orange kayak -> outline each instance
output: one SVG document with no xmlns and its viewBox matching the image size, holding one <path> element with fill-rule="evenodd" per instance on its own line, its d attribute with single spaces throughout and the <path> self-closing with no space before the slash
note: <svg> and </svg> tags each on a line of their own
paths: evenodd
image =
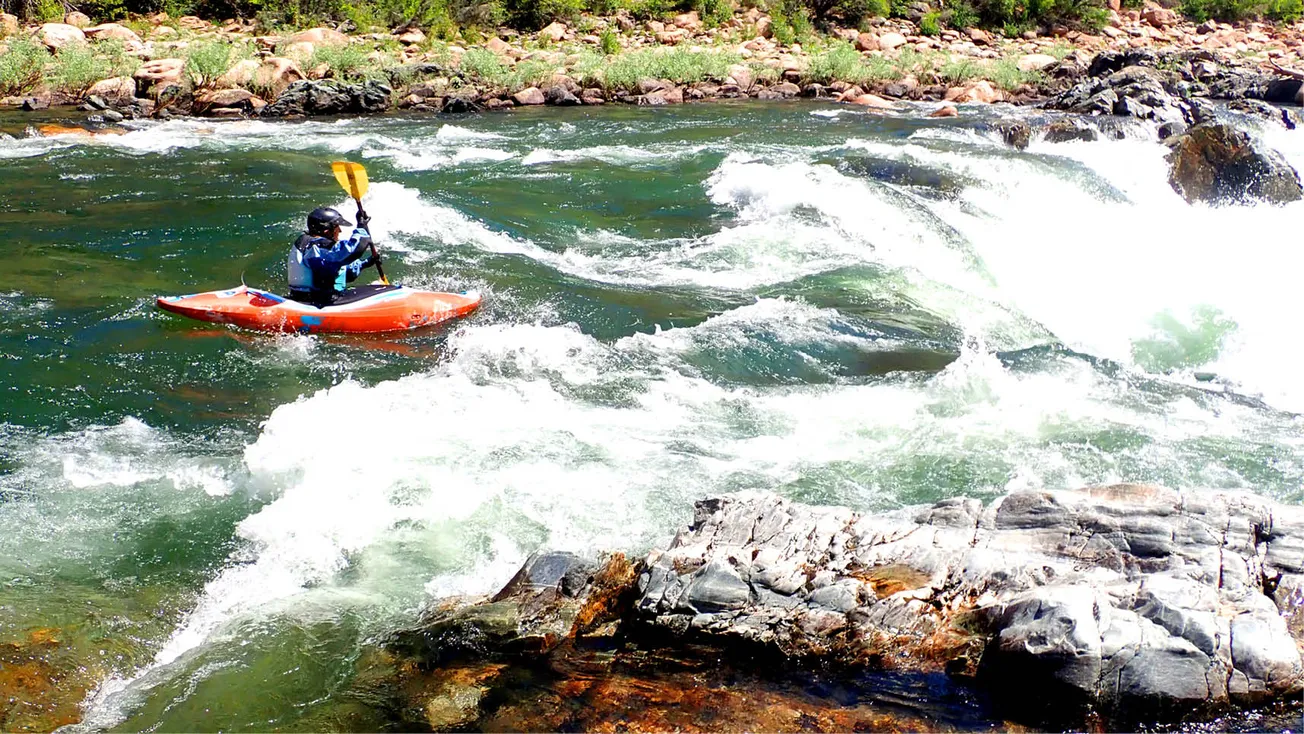
<svg viewBox="0 0 1304 734">
<path fill-rule="evenodd" d="M 207 322 L 227 324 L 255 330 L 305 333 L 372 333 L 398 331 L 433 325 L 468 314 L 480 304 L 480 295 L 473 291 L 458 294 L 426 291 L 399 286 L 389 287 L 365 286 L 352 295 L 347 290 L 339 303 L 321 308 L 243 285 L 234 289 L 157 298 L 157 306 L 167 311 Z"/>
</svg>

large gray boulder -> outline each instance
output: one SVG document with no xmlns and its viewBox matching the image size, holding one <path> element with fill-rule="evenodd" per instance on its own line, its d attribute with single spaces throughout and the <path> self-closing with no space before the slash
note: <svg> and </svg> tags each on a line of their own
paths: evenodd
<svg viewBox="0 0 1304 734">
<path fill-rule="evenodd" d="M 1171 186 L 1188 201 L 1215 204 L 1243 203 L 1248 200 L 1260 200 L 1281 204 L 1299 200 L 1303 194 L 1298 174 L 1279 154 L 1258 144 L 1245 132 L 1221 123 L 1203 123 L 1190 128 L 1184 135 L 1174 136 L 1165 142 L 1172 148 L 1167 158 L 1170 166 L 1169 182 Z"/>
<path fill-rule="evenodd" d="M 743 494 L 698 502 L 692 527 L 679 533 L 668 548 L 651 552 L 639 580 L 632 622 L 663 638 L 769 649 L 791 659 L 925 671 L 940 670 L 971 677 L 1024 714 L 1069 726 L 1093 709 L 1113 725 L 1298 695 L 1304 682 L 1300 656 L 1301 628 L 1288 628 L 1287 619 L 1297 619 L 1304 587 L 1304 508 L 1286 507 L 1246 492 L 1177 492 L 1155 487 L 1124 485 L 1075 491 L 1028 491 L 1005 496 L 984 507 L 978 500 L 955 498 L 929 507 L 874 514 L 829 507 L 807 507 L 770 494 Z"/>
<path fill-rule="evenodd" d="M 291 84 L 270 104 L 261 109 L 260 115 L 266 117 L 288 117 L 382 112 L 390 107 L 392 89 L 381 82 L 371 81 L 360 84 L 350 84 L 334 80 L 301 80 Z"/>
</svg>

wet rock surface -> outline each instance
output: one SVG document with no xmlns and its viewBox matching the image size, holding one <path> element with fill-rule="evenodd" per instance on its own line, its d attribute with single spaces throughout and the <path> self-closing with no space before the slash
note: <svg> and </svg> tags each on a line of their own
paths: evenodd
<svg viewBox="0 0 1304 734">
<path fill-rule="evenodd" d="M 271 103 L 261 109 L 260 115 L 266 117 L 288 117 L 380 112 L 389 109 L 393 90 L 382 82 L 370 81 L 360 84 L 348 84 L 334 80 L 300 80 L 291 84 Z"/>
<path fill-rule="evenodd" d="M 1301 80 L 1267 73 L 1254 66 L 1236 64 L 1201 50 L 1160 52 L 1152 49 L 1141 48 L 1099 53 L 1094 57 L 1081 80 L 1045 101 L 1044 108 L 1090 115 L 1115 115 L 1156 121 L 1162 124 L 1188 126 L 1211 120 L 1214 112 L 1208 100 L 1224 101 L 1243 112 L 1291 124 L 1291 116 L 1268 104 L 1301 104 Z"/>
<path fill-rule="evenodd" d="M 616 555 L 595 563 L 567 554 L 536 555 L 501 592 L 489 599 L 442 602 L 388 646 L 423 683 L 406 685 L 409 715 L 435 728 L 510 729 L 606 729 L 635 717 L 645 729 L 800 729 L 980 728 L 1004 722 L 1070 728 L 1096 723 L 1111 728 L 1209 719 L 1240 707 L 1291 705 L 1302 687 L 1300 606 L 1304 603 L 1304 511 L 1243 492 L 1177 492 L 1151 486 L 1123 485 L 1072 491 L 1031 491 L 1012 494 L 987 504 L 962 498 L 884 513 L 801 505 L 771 494 L 747 493 L 697 502 L 693 524 L 638 565 Z M 922 687 L 917 710 L 892 709 L 882 691 L 907 679 Z M 927 706 L 942 700 L 966 702 L 955 717 Z M 810 687 L 819 676 L 818 691 L 843 690 L 841 704 Z M 846 700 L 866 702 L 866 710 L 845 712 Z M 684 690 L 690 679 L 712 695 Z M 757 702 L 776 695 L 771 709 Z"/>
<path fill-rule="evenodd" d="M 1167 158 L 1170 165 L 1169 184 L 1191 203 L 1231 204 L 1259 200 L 1282 204 L 1299 200 L 1302 195 L 1300 180 L 1296 171 L 1277 153 L 1254 141 L 1249 134 L 1225 124 L 1207 123 L 1197 125 L 1184 134 L 1175 136 L 1166 141 L 1171 150 Z"/>
<path fill-rule="evenodd" d="M 769 495 L 743 495 L 700 502 L 691 528 L 677 537 L 669 549 L 652 553 L 639 580 L 638 620 L 678 638 L 761 645 L 792 658 L 913 670 L 942 669 L 971 678 L 1032 720 L 1072 724 L 1093 710 L 1115 724 L 1181 715 L 1234 703 L 1258 703 L 1299 693 L 1304 669 L 1286 620 L 1295 616 L 1301 600 L 1280 590 L 1298 588 L 1304 567 L 1304 509 L 1275 505 L 1250 493 L 1180 493 L 1154 487 L 1128 485 L 1071 492 L 1026 492 L 1009 495 L 985 507 L 975 500 L 954 499 L 929 507 L 868 516 L 842 508 L 809 508 Z"/>
</svg>

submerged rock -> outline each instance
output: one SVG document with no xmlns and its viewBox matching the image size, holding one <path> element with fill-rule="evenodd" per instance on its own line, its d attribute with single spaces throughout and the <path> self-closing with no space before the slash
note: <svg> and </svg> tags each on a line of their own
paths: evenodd
<svg viewBox="0 0 1304 734">
<path fill-rule="evenodd" d="M 1044 138 L 1046 142 L 1055 143 L 1060 143 L 1076 141 L 1089 142 L 1099 140 L 1099 135 L 1095 129 L 1076 120 L 1070 119 L 1054 120 L 1044 128 Z"/>
<path fill-rule="evenodd" d="M 1249 198 L 1281 204 L 1299 200 L 1302 194 L 1298 173 L 1275 151 L 1261 149 L 1248 134 L 1225 124 L 1204 122 L 1166 141 L 1172 149 L 1168 155 L 1170 185 L 1188 201 L 1221 204 L 1243 202 Z"/>
<path fill-rule="evenodd" d="M 392 89 L 383 83 L 371 81 L 360 84 L 349 84 L 334 80 L 301 80 L 291 84 L 270 104 L 262 108 L 259 114 L 268 117 L 277 117 L 381 112 L 389 108 Z"/>
<path fill-rule="evenodd" d="M 421 655 L 425 660 L 444 661 L 470 656 L 535 654 L 551 650 L 563 641 L 588 633 L 617 617 L 626 602 L 636 575 L 633 564 L 620 554 L 612 555 L 600 563 L 589 562 L 569 553 L 550 552 L 533 554 L 518 573 L 494 596 L 478 603 L 435 608 L 428 611 L 418 627 L 397 636 L 394 648 Z"/>
</svg>

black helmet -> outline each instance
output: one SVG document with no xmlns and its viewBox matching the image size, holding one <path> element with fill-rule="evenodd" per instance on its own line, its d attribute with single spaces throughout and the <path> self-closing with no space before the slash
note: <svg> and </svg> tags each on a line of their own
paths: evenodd
<svg viewBox="0 0 1304 734">
<path fill-rule="evenodd" d="M 332 229 L 337 225 L 352 226 L 351 222 L 344 218 L 336 209 L 328 207 L 319 207 L 311 212 L 307 218 L 307 230 L 310 235 L 325 235 L 330 234 Z"/>
</svg>

